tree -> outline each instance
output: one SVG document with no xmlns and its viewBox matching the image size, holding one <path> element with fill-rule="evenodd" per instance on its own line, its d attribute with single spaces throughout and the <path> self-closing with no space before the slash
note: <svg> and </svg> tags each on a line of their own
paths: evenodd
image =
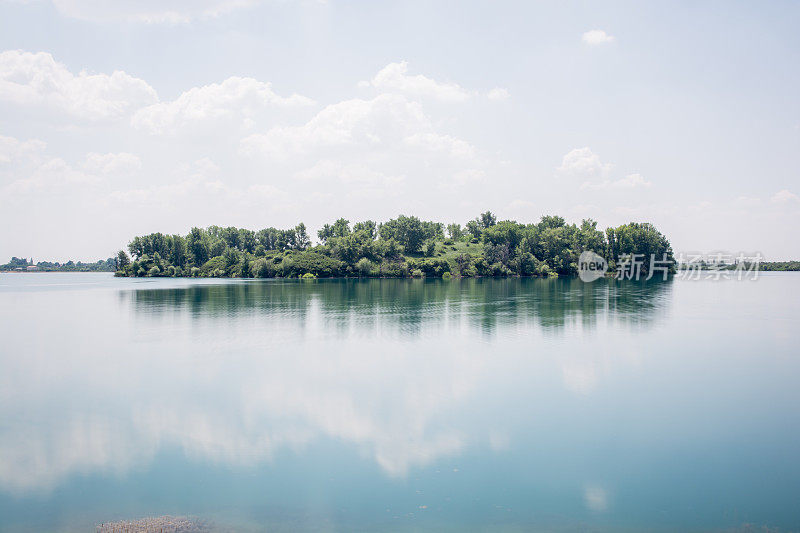
<svg viewBox="0 0 800 533">
<path fill-rule="evenodd" d="M 666 260 L 670 271 L 674 273 L 674 258 L 671 246 L 666 237 L 662 234 L 651 223 L 638 223 L 633 222 L 614 228 L 608 228 L 606 232 L 610 261 L 617 262 L 621 257 L 636 254 L 642 259 L 641 274 L 646 275 L 650 273 L 651 260 L 660 261 Z"/>
<path fill-rule="evenodd" d="M 491 211 L 487 211 L 481 214 L 479 220 L 478 220 L 481 225 L 484 229 L 496 225 L 496 217 Z"/>
<path fill-rule="evenodd" d="M 123 250 L 119 250 L 117 256 L 117 270 L 124 270 L 130 263 L 130 259 L 127 253 Z"/>
<path fill-rule="evenodd" d="M 302 222 L 296 226 L 294 230 L 295 234 L 295 248 L 299 250 L 305 250 L 310 246 L 311 242 L 306 229 L 306 226 Z"/>
<path fill-rule="evenodd" d="M 426 233 L 425 228 L 419 218 L 413 216 L 409 217 L 401 215 L 396 219 L 392 219 L 381 225 L 379 229 L 380 236 L 384 240 L 388 240 L 393 239 L 397 241 L 403 246 L 405 253 L 412 254 L 419 252 L 426 237 Z"/>
<path fill-rule="evenodd" d="M 479 239 L 481 235 L 483 229 L 481 223 L 477 220 L 470 220 L 466 225 L 466 231 L 473 237 L 471 238 Z"/>
<path fill-rule="evenodd" d="M 356 223 L 353 227 L 353 233 L 363 233 L 367 235 L 370 239 L 374 240 L 377 235 L 377 226 L 375 222 L 371 220 Z"/>
<path fill-rule="evenodd" d="M 144 255 L 144 247 L 142 238 L 137 236 L 128 244 L 128 249 L 131 255 L 132 256 L 137 259 L 143 255 Z"/>
<path fill-rule="evenodd" d="M 183 268 L 186 264 L 187 254 L 186 240 L 180 235 L 172 235 L 170 238 L 170 245 L 169 262 L 173 265 Z"/>
<path fill-rule="evenodd" d="M 209 249 L 204 232 L 199 228 L 193 226 L 187 238 L 187 248 L 188 254 L 192 262 L 196 266 L 202 266 L 209 258 Z"/>
<path fill-rule="evenodd" d="M 447 225 L 447 231 L 450 239 L 457 241 L 461 239 L 463 235 L 463 231 L 460 224 L 456 223 L 452 223 Z"/>
</svg>

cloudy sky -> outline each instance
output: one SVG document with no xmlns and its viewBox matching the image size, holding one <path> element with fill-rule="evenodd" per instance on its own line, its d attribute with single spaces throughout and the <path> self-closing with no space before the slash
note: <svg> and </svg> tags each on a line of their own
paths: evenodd
<svg viewBox="0 0 800 533">
<path fill-rule="evenodd" d="M 186 233 L 191 226 L 290 227 L 303 220 L 313 231 L 335 218 L 384 220 L 403 213 L 446 222 L 464 222 L 489 208 L 501 217 L 531 223 L 544 214 L 560 214 L 572 222 L 591 216 L 604 227 L 630 221 L 652 221 L 669 236 L 676 251 L 760 251 L 770 259 L 800 259 L 800 31 L 800 3 L 676 2 L 659 4 L 635 2 L 375 2 L 291 0 L 0 0 L 0 261 L 13 255 L 56 260 L 108 258 L 134 235 L 152 232 Z"/>
</svg>

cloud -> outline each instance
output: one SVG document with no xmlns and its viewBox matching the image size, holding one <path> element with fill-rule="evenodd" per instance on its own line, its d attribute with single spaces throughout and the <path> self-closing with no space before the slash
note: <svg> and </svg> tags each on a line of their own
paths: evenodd
<svg viewBox="0 0 800 533">
<path fill-rule="evenodd" d="M 77 118 L 88 120 L 101 120 L 121 117 L 144 105 L 157 101 L 156 91 L 144 81 L 118 70 L 110 74 L 92 74 L 82 71 L 76 75 L 69 71 L 63 64 L 56 62 L 50 54 L 45 52 L 32 53 L 12 50 L 0 53 L 0 100 L 22 106 L 42 106 L 60 111 Z"/>
<path fill-rule="evenodd" d="M 53 195 L 73 191 L 77 186 L 97 184 L 103 179 L 99 176 L 74 167 L 64 160 L 56 157 L 48 159 L 30 170 L 20 174 L 23 175 L 0 190 L 3 194 L 14 195 L 40 194 Z"/>
<path fill-rule="evenodd" d="M 404 61 L 389 64 L 378 72 L 371 81 L 370 84 L 381 92 L 389 92 L 402 93 L 410 96 L 431 98 L 446 102 L 462 102 L 467 100 L 471 97 L 471 93 L 454 83 L 439 82 L 422 75 L 407 76 L 408 63 Z M 361 87 L 367 84 L 361 82 Z"/>
<path fill-rule="evenodd" d="M 604 44 L 613 42 L 615 39 L 615 37 L 606 33 L 605 31 L 601 30 L 591 30 L 586 32 L 582 36 L 582 41 L 586 44 L 592 46 L 596 46 Z"/>
<path fill-rule="evenodd" d="M 422 132 L 428 132 L 433 128 L 419 103 L 409 101 L 401 95 L 383 94 L 371 100 L 354 99 L 343 101 L 326 107 L 304 125 L 297 127 L 276 127 L 263 134 L 253 134 L 242 140 L 241 147 L 243 153 L 249 155 L 286 156 L 292 154 L 302 154 L 325 148 L 358 147 L 363 148 L 401 144 L 406 138 Z"/>
<path fill-rule="evenodd" d="M 139 187 L 113 191 L 108 194 L 108 199 L 118 203 L 168 207 L 190 195 L 204 194 L 218 196 L 228 192 L 228 188 L 217 179 L 221 168 L 209 158 L 202 158 L 191 163 L 181 165 L 174 173 L 179 179 L 166 180 L 162 183 L 148 187 Z"/>
<path fill-rule="evenodd" d="M 365 165 L 357 163 L 348 164 L 338 161 L 324 160 L 309 168 L 298 173 L 296 177 L 301 180 L 320 180 L 329 181 L 334 180 L 346 184 L 353 184 L 373 186 L 390 186 L 402 182 L 405 178 L 401 176 L 393 176 L 371 169 Z"/>
<path fill-rule="evenodd" d="M 614 181 L 608 180 L 604 180 L 600 182 L 585 181 L 580 187 L 580 189 L 592 189 L 596 190 L 603 189 L 630 189 L 640 187 L 650 187 L 652 184 L 641 175 L 637 173 L 633 173 Z"/>
<path fill-rule="evenodd" d="M 42 153 L 45 149 L 46 145 L 43 141 L 36 139 L 25 141 L 20 141 L 14 137 L 0 136 L 0 164 L 6 164 L 19 159 L 27 157 L 34 157 Z"/>
<path fill-rule="evenodd" d="M 53 0 L 53 4 L 61 14 L 68 17 L 97 22 L 127 22 L 157 24 L 175 24 L 186 23 L 199 18 L 213 18 L 235 10 L 252 6 L 258 3 L 258 0 Z"/>
<path fill-rule="evenodd" d="M 173 133 L 182 127 L 193 126 L 204 121 L 232 117 L 240 121 L 251 119 L 257 112 L 270 107 L 296 107 L 309 106 L 315 103 L 312 99 L 296 94 L 286 97 L 280 96 L 273 91 L 270 83 L 256 80 L 252 78 L 231 77 L 221 82 L 193 88 L 183 93 L 173 101 L 155 103 L 136 112 L 132 119 L 134 127 L 144 129 L 154 134 Z"/>
<path fill-rule="evenodd" d="M 100 154 L 92 152 L 87 155 L 84 167 L 87 171 L 105 174 L 129 174 L 141 169 L 141 161 L 139 157 L 133 154 L 124 152 Z"/>
<path fill-rule="evenodd" d="M 511 96 L 508 90 L 504 88 L 497 87 L 487 92 L 487 97 L 489 100 L 496 101 L 506 100 Z"/>
<path fill-rule="evenodd" d="M 404 141 L 407 145 L 418 147 L 425 150 L 436 151 L 449 154 L 457 158 L 470 158 L 474 156 L 474 147 L 465 141 L 449 135 L 435 133 L 433 132 L 427 132 L 425 133 L 416 133 L 405 138 Z"/>
<path fill-rule="evenodd" d="M 785 189 L 778 192 L 771 197 L 771 202 L 779 204 L 785 204 L 794 203 L 800 201 L 800 197 L 797 195 Z"/>
<path fill-rule="evenodd" d="M 561 165 L 557 170 L 563 173 L 571 175 L 590 176 L 603 176 L 607 174 L 613 166 L 609 164 L 603 164 L 597 154 L 593 153 L 589 147 L 575 148 L 563 156 Z"/>
<path fill-rule="evenodd" d="M 46 152 L 46 143 L 37 139 L 22 141 L 12 137 L 0 136 L 0 192 L 8 196 L 29 195 L 54 195 L 77 191 L 77 187 L 99 184 L 109 176 L 117 174 L 129 174 L 140 168 L 141 162 L 137 156 L 127 153 L 87 154 L 84 160 L 74 164 Z"/>
</svg>

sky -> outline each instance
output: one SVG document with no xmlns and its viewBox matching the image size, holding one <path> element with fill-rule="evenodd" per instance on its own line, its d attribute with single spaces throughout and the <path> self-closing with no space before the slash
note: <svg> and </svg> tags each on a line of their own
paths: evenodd
<svg viewBox="0 0 800 533">
<path fill-rule="evenodd" d="M 186 234 L 192 226 L 291 227 L 302 221 L 312 232 L 338 218 L 383 221 L 401 214 L 462 224 L 488 209 L 500 218 L 529 223 L 555 213 L 574 223 L 592 217 L 601 228 L 633 221 L 654 223 L 669 238 L 676 253 L 762 253 L 767 260 L 800 259 L 800 2 L 494 2 L 293 0 L 0 0 L 0 263 L 14 255 L 39 260 L 95 260 L 112 256 L 134 236 L 154 232 Z"/>
</svg>

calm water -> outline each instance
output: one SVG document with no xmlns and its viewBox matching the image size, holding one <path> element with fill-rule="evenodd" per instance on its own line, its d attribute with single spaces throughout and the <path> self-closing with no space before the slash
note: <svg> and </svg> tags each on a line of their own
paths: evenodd
<svg viewBox="0 0 800 533">
<path fill-rule="evenodd" d="M 800 531 L 800 274 L 763 274 L 757 281 L 581 282 L 576 280 L 354 281 L 118 280 L 103 274 L 0 274 L 0 531 L 86 531 L 105 521 L 163 514 L 202 516 L 232 530 L 366 530 L 725 531 L 764 525 L 784 531 Z"/>
</svg>

